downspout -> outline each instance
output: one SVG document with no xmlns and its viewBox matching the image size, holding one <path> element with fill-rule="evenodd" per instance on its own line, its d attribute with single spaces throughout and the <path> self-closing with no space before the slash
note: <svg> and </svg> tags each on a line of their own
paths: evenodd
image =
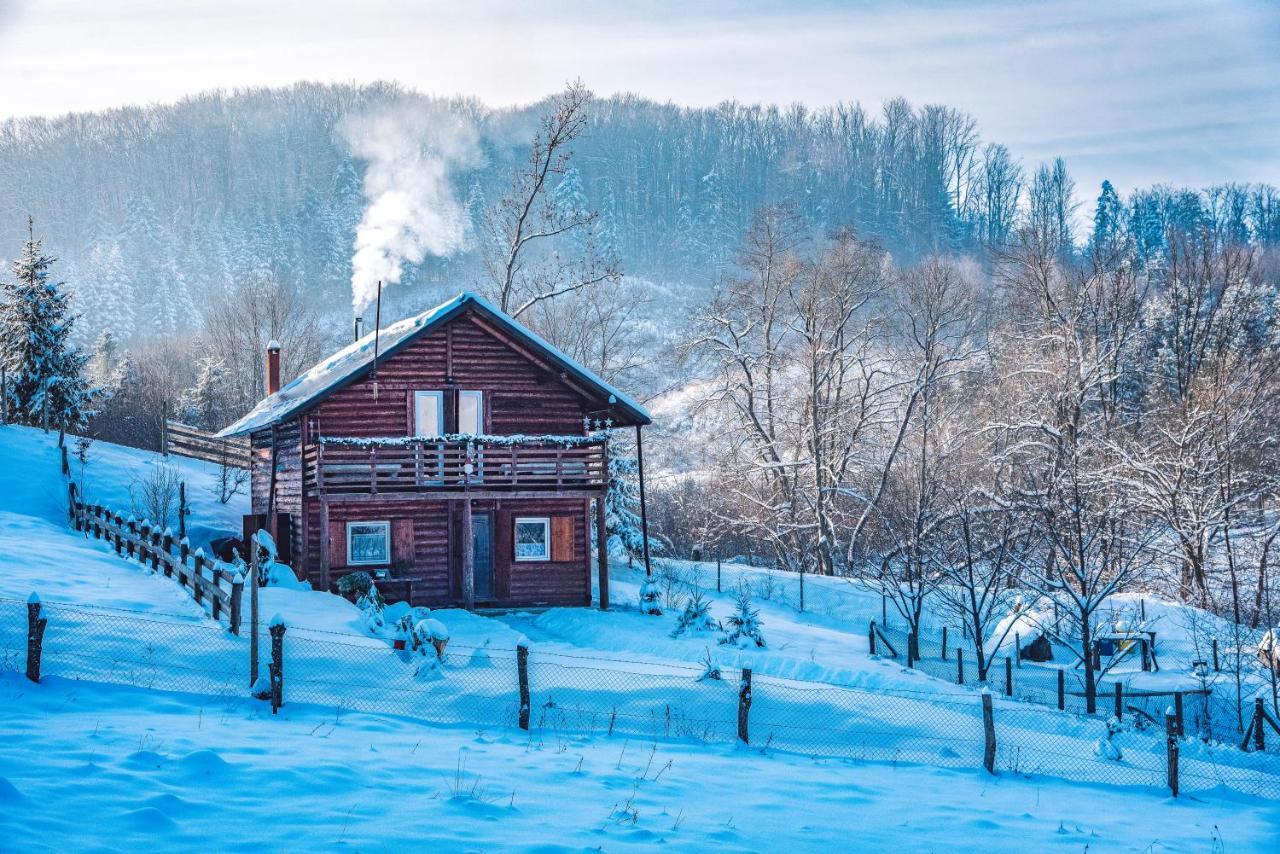
<svg viewBox="0 0 1280 854">
<path fill-rule="evenodd" d="M 646 577 L 651 577 L 651 564 L 648 532 L 644 469 L 642 438 L 642 426 L 637 423 L 636 428 L 637 455 L 640 504 L 644 560 L 646 573 Z"/>
</svg>

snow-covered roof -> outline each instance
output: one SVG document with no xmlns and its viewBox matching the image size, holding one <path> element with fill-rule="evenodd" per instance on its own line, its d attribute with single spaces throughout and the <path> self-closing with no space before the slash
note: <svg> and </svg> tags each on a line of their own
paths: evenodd
<svg viewBox="0 0 1280 854">
<path fill-rule="evenodd" d="M 548 361 L 593 389 L 636 423 L 648 424 L 652 421 L 645 408 L 620 390 L 612 386 L 503 312 L 482 296 L 465 291 L 451 299 L 418 315 L 394 323 L 377 333 L 379 364 L 420 335 L 428 332 L 469 309 L 475 310 L 535 350 Z M 276 392 L 260 401 L 251 411 L 218 434 L 222 437 L 243 435 L 279 422 L 317 403 L 327 395 L 359 377 L 374 361 L 375 331 L 324 359 Z"/>
</svg>

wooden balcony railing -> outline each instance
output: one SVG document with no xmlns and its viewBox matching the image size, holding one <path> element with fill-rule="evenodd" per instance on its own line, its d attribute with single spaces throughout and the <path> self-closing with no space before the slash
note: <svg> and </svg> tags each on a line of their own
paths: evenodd
<svg viewBox="0 0 1280 854">
<path fill-rule="evenodd" d="M 564 443 L 538 441 L 516 444 L 489 444 L 439 440 L 399 441 L 385 443 L 324 439 L 303 449 L 304 487 L 308 493 L 336 496 L 475 491 L 521 491 L 554 492 L 598 490 L 607 484 L 607 460 L 604 441 Z"/>
</svg>

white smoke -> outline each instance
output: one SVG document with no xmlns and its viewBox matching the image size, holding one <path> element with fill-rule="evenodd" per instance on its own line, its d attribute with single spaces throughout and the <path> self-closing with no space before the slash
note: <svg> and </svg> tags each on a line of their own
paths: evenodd
<svg viewBox="0 0 1280 854">
<path fill-rule="evenodd" d="M 477 130 L 470 123 L 440 106 L 411 102 L 400 102 L 344 119 L 337 128 L 355 156 L 366 161 L 363 190 L 367 204 L 356 234 L 352 279 L 353 308 L 358 313 L 375 299 L 379 280 L 385 287 L 400 281 L 405 264 L 419 264 L 427 254 L 446 256 L 463 248 L 466 230 L 464 206 L 455 198 L 450 179 L 452 172 L 473 163 L 479 154 Z"/>
</svg>

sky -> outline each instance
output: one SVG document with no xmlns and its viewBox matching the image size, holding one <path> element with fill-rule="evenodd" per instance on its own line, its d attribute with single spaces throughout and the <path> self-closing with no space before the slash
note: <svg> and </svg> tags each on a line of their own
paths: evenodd
<svg viewBox="0 0 1280 854">
<path fill-rule="evenodd" d="M 599 94 L 625 91 L 687 105 L 712 105 L 726 100 L 819 106 L 856 101 L 872 109 L 900 94 L 917 104 L 942 102 L 974 114 L 985 140 L 1003 142 L 1029 167 L 1056 156 L 1064 156 L 1086 199 L 1105 177 L 1123 191 L 1160 182 L 1196 186 L 1225 181 L 1280 181 L 1280 0 L 977 0 L 973 2 L 836 2 L 759 0 L 739 3 L 654 0 L 502 2 L 471 0 L 462 3 L 310 0 L 306 2 L 147 0 L 0 0 L 0 118 L 172 101 L 201 90 L 283 85 L 304 79 L 335 82 L 393 80 L 427 93 L 474 95 L 495 106 L 534 101 L 578 77 Z"/>
</svg>

